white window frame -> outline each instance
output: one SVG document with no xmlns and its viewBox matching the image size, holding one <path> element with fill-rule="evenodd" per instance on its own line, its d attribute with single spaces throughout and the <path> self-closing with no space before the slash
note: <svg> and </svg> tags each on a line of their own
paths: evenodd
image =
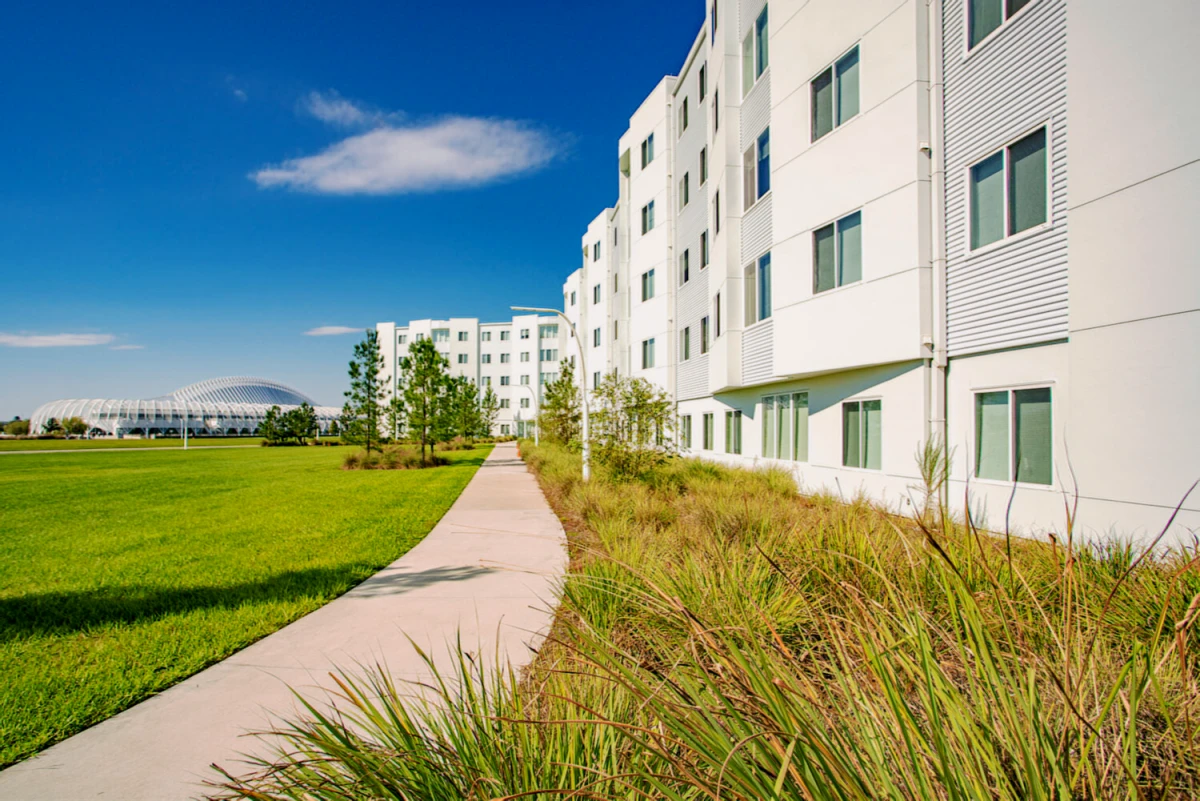
<svg viewBox="0 0 1200 801">
<path fill-rule="evenodd" d="M 679 116 L 679 123 L 678 138 L 681 138 L 683 134 L 687 129 L 689 121 L 688 97 L 684 96 L 680 105 Z"/>
<path fill-rule="evenodd" d="M 763 135 L 767 134 L 767 145 L 770 146 L 769 124 L 754 137 L 754 141 L 743 154 L 743 191 L 745 196 L 743 200 L 743 213 L 747 213 L 771 193 L 770 187 L 762 194 L 758 194 L 758 166 L 762 157 L 761 148 Z M 746 169 L 746 160 L 748 156 L 750 160 L 750 168 Z"/>
<path fill-rule="evenodd" d="M 750 25 L 750 30 L 743 39 L 741 45 L 743 52 L 738 54 L 742 70 L 742 95 L 743 99 L 749 96 L 769 69 L 770 64 L 769 47 L 769 3 L 765 3 Z M 745 72 L 746 66 L 744 50 L 748 41 L 751 49 L 750 69 L 754 73 L 753 78 L 747 83 Z M 765 51 L 760 45 L 759 21 L 765 14 L 767 18 L 766 38 L 767 42 Z M 760 64 L 760 53 L 766 53 L 766 64 Z"/>
<path fill-rule="evenodd" d="M 1057 401 L 1056 382 L 1051 381 L 973 387 L 970 391 L 971 405 L 970 462 L 968 466 L 971 481 L 989 485 L 1011 487 L 1015 485 L 1026 488 L 1056 491 L 1054 478 L 1056 457 L 1054 438 L 1054 429 L 1057 418 Z M 1019 390 L 1047 389 L 1050 391 L 1051 421 L 1051 438 L 1050 449 L 1052 481 L 1048 484 L 1016 480 L 1016 420 L 1015 393 Z M 1006 474 L 1014 478 L 1007 480 L 981 478 L 976 475 L 979 443 L 975 417 L 976 395 L 1004 391 L 1008 396 L 1008 445 L 1007 454 L 1008 462 Z"/>
<path fill-rule="evenodd" d="M 656 347 L 655 338 L 651 337 L 641 341 L 641 370 L 654 369 L 656 366 Z"/>
<path fill-rule="evenodd" d="M 963 47 L 961 58 L 965 60 L 978 51 L 999 35 L 1014 21 L 1022 17 L 1029 9 L 1037 4 L 1038 0 L 1031 0 L 1023 7 L 1011 15 L 1007 17 L 1007 0 L 995 0 L 1002 4 L 1002 18 L 1001 23 L 974 46 L 970 46 L 970 0 L 962 0 L 963 4 L 962 18 L 963 22 L 963 34 L 962 39 Z"/>
<path fill-rule="evenodd" d="M 1051 121 L 1047 120 L 1025 129 L 999 146 L 990 147 L 985 153 L 969 160 L 964 170 L 962 179 L 966 213 L 963 244 L 968 259 L 985 254 L 1039 233 L 1053 227 L 1055 216 L 1052 202 L 1054 177 L 1053 172 L 1054 147 L 1053 142 L 1053 127 Z M 1046 221 L 1016 234 L 1008 234 L 1010 209 L 1009 204 L 1009 151 L 1012 146 L 1041 129 L 1046 129 Z M 971 248 L 973 209 L 971 197 L 971 173 L 975 167 L 1000 152 L 1004 153 L 1003 192 L 1003 229 L 1006 233 L 1000 239 L 977 248 Z"/>
<path fill-rule="evenodd" d="M 685 172 L 680 183 L 680 207 L 681 209 L 687 206 L 690 201 L 690 176 L 688 172 Z"/>
<path fill-rule="evenodd" d="M 699 179 L 698 186 L 702 186 L 706 184 L 708 176 L 707 153 L 707 146 L 701 148 L 699 155 Z"/>
<path fill-rule="evenodd" d="M 837 423 L 839 427 L 839 445 L 838 466 L 842 469 L 879 475 L 885 472 L 883 457 L 882 441 L 880 444 L 880 465 L 879 469 L 864 467 L 852 466 L 844 464 L 845 454 L 844 405 L 852 403 L 862 404 L 873 401 L 880 401 L 880 435 L 882 440 L 883 432 L 883 422 L 882 411 L 883 399 L 882 395 L 871 395 L 867 396 L 858 396 L 845 398 L 837 404 L 839 415 Z"/>
<path fill-rule="evenodd" d="M 775 461 L 792 462 L 803 464 L 807 464 L 811 462 L 810 454 L 806 453 L 806 458 L 802 460 L 796 458 L 795 447 L 796 431 L 796 397 L 802 395 L 806 396 L 807 409 L 811 409 L 811 391 L 808 387 L 792 390 L 770 393 L 761 396 L 759 403 L 759 412 L 762 418 L 764 427 L 766 422 L 766 400 L 772 399 L 775 418 L 775 435 L 778 440 L 779 424 L 779 399 L 785 397 L 789 399 L 792 418 L 791 424 L 792 428 L 791 457 L 786 459 L 780 457 L 777 452 L 774 456 L 768 456 L 766 442 L 761 439 L 761 425 L 760 429 L 760 450 L 764 459 L 771 459 Z M 811 443 L 808 436 L 811 432 L 811 416 L 807 417 L 806 436 L 807 450 L 811 453 Z"/>
<path fill-rule="evenodd" d="M 652 268 L 642 273 L 641 282 L 641 296 L 642 302 L 646 302 L 656 297 L 654 282 L 656 269 Z M 649 289 L 649 294 L 647 294 L 647 286 Z"/>
<path fill-rule="evenodd" d="M 593 286 L 593 299 L 592 301 L 593 305 L 598 305 L 601 301 L 601 283 L 598 283 Z"/>
<path fill-rule="evenodd" d="M 690 336 L 690 326 L 686 326 L 681 330 L 680 355 L 681 361 L 687 361 L 691 359 Z"/>
<path fill-rule="evenodd" d="M 680 255 L 679 272 L 680 278 L 679 282 L 681 286 L 687 284 L 690 280 L 690 249 L 685 248 Z"/>
<path fill-rule="evenodd" d="M 842 126 L 859 117 L 863 114 L 862 101 L 862 88 L 861 67 L 862 63 L 861 42 L 857 42 L 852 46 L 848 48 L 816 72 L 808 81 L 809 93 L 810 127 L 810 144 L 821 140 L 834 133 Z M 838 63 L 844 59 L 855 49 L 859 50 L 859 63 L 860 67 L 859 82 L 859 108 L 857 112 L 841 124 L 837 120 L 838 85 L 837 68 Z M 832 126 L 829 131 L 819 137 L 815 136 L 815 116 L 816 110 L 812 94 L 812 84 L 826 71 L 831 71 L 833 107 L 831 112 L 832 116 Z"/>
<path fill-rule="evenodd" d="M 840 253 L 840 246 L 838 242 L 838 224 L 856 213 L 860 214 L 861 224 L 865 232 L 865 212 L 863 208 L 857 208 L 813 228 L 810 235 L 812 251 L 811 267 L 812 271 L 812 297 L 820 296 L 825 297 L 849 287 L 853 287 L 867 282 L 866 271 L 866 247 L 864 238 L 862 248 L 862 264 L 860 268 L 862 272 L 859 279 L 853 282 L 837 284 L 828 289 L 817 291 L 816 287 L 817 273 L 815 238 L 817 232 L 831 225 L 834 227 L 834 238 L 835 254 L 834 259 L 835 283 L 838 279 L 838 273 Z"/>
<path fill-rule="evenodd" d="M 645 169 L 655 160 L 654 145 L 654 133 L 652 132 L 641 142 L 641 169 Z"/>
</svg>

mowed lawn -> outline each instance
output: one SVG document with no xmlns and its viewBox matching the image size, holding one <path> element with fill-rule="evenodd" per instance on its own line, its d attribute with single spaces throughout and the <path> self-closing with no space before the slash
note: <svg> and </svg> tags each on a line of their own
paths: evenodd
<svg viewBox="0 0 1200 801">
<path fill-rule="evenodd" d="M 426 471 L 344 471 L 339 468 L 346 448 L 291 448 L 16 455 L 0 457 L 0 766 L 18 761 L 161 690 L 330 601 L 416 545 L 448 509 L 486 456 L 487 449 L 447 453 L 452 465 Z"/>
<path fill-rule="evenodd" d="M 160 438 L 158 439 L 52 439 L 40 440 L 0 439 L 0 451 L 67 450 L 116 449 L 137 448 L 183 448 L 183 440 L 179 438 Z M 256 437 L 205 437 L 189 439 L 189 448 L 232 446 L 260 446 L 263 439 Z"/>
</svg>

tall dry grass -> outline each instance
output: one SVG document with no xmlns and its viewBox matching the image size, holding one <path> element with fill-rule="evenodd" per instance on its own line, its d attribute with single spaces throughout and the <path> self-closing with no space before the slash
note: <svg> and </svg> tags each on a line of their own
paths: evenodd
<svg viewBox="0 0 1200 801">
<path fill-rule="evenodd" d="M 571 535 L 572 569 L 552 635 L 525 676 L 488 675 L 467 659 L 435 689 L 442 703 L 409 700 L 381 674 L 345 681 L 347 720 L 322 718 L 315 709 L 287 735 L 293 751 L 247 782 L 228 781 L 231 794 L 257 798 L 920 799 L 1154 799 L 1200 797 L 1195 621 L 1200 614 L 1200 572 L 1195 549 L 1141 556 L 1124 544 L 1091 549 L 1068 541 L 1048 544 L 993 536 L 948 518 L 934 503 L 916 520 L 899 519 L 867 504 L 799 496 L 786 472 L 729 469 L 694 460 L 676 460 L 639 482 L 619 484 L 604 476 L 580 484 L 578 457 L 557 447 L 522 448 Z"/>
</svg>

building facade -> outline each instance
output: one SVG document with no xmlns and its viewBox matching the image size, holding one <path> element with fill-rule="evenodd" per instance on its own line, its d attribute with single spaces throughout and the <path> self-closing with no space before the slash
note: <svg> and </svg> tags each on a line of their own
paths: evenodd
<svg viewBox="0 0 1200 801">
<path fill-rule="evenodd" d="M 564 284 L 564 307 L 582 334 L 589 364 L 588 387 L 605 370 L 646 377 L 676 398 L 684 452 L 737 464 L 776 464 L 792 471 L 801 489 L 869 498 L 902 511 L 921 497 L 917 455 L 930 440 L 945 441 L 953 454 L 950 502 L 985 526 L 1036 535 L 1066 529 L 1066 508 L 1074 507 L 1076 534 L 1146 539 L 1160 532 L 1200 471 L 1200 421 L 1174 411 L 1200 392 L 1200 260 L 1186 244 L 1184 221 L 1200 201 L 1200 105 L 1180 102 L 1197 62 L 1183 38 L 1200 27 L 1200 6 L 1165 0 L 1129 15 L 1107 0 L 959 0 L 892 2 L 828 0 L 707 0 L 706 19 L 677 75 L 663 77 L 632 116 L 618 144 L 617 203 L 592 220 L 582 240 L 583 263 Z M 1184 503 L 1166 542 L 1189 542 L 1200 521 L 1200 495 Z"/>
<path fill-rule="evenodd" d="M 501 404 L 493 434 L 525 436 L 535 420 L 545 385 L 557 379 L 561 358 L 570 358 L 563 347 L 569 342 L 557 316 L 517 315 L 504 322 L 482 323 L 476 318 L 425 319 L 411 321 L 402 327 L 394 323 L 378 323 L 376 328 L 385 365 L 381 379 L 393 392 L 401 386 L 401 359 L 407 354 L 409 345 L 423 339 L 431 339 L 448 363 L 450 375 L 465 378 L 483 391 L 491 386 Z"/>
</svg>

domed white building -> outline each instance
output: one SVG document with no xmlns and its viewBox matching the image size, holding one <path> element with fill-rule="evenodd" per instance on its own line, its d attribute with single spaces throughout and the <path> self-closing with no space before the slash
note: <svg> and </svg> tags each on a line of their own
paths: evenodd
<svg viewBox="0 0 1200 801">
<path fill-rule="evenodd" d="M 69 399 L 52 401 L 39 407 L 30 419 L 30 432 L 40 432 L 47 420 L 79 417 L 87 423 L 90 434 L 98 436 L 153 435 L 180 436 L 185 425 L 190 436 L 232 436 L 253 434 L 272 405 L 286 412 L 305 403 L 313 406 L 321 433 L 326 433 L 342 411 L 339 407 L 318 406 L 311 398 L 288 386 L 266 379 L 250 377 L 227 377 L 208 380 L 189 385 L 164 396 L 148 399 Z"/>
</svg>

